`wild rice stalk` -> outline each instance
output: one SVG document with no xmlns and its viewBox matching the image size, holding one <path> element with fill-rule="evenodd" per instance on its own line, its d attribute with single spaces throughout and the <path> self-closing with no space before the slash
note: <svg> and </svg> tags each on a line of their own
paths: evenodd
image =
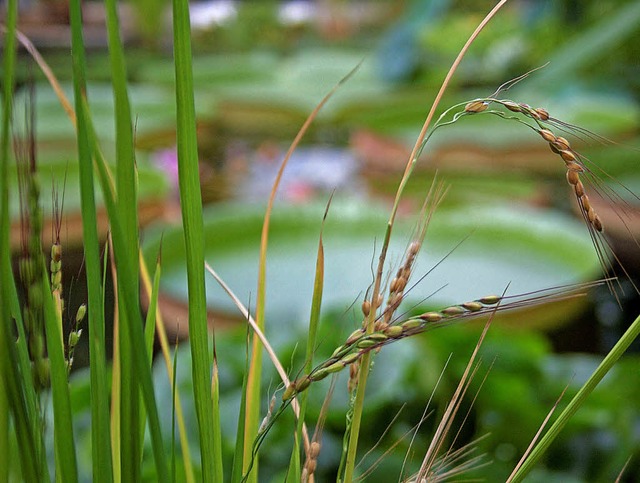
<svg viewBox="0 0 640 483">
<path fill-rule="evenodd" d="M 8 406 L 9 411 L 4 413 L 0 437 L 1 446 L 9 446 L 8 419 L 10 414 L 15 430 L 11 432 L 16 437 L 21 469 L 23 478 L 30 481 L 50 480 L 42 432 L 42 423 L 37 395 L 31 379 L 31 371 L 25 332 L 11 262 L 9 235 L 10 231 L 8 174 L 9 160 L 9 143 L 13 93 L 15 86 L 16 54 L 15 34 L 17 20 L 18 4 L 17 0 L 9 0 L 7 4 L 6 29 L 3 46 L 3 102 L 0 147 L 0 278 L 2 285 L 0 292 L 0 375 L 5 392 L 0 396 L 3 406 Z M 12 466 L 8 451 L 0 455 L 0 465 L 7 469 Z M 18 339 L 14 343 L 14 329 L 18 334 Z"/>
<path fill-rule="evenodd" d="M 336 348 L 330 357 L 314 368 L 311 372 L 292 381 L 285 389 L 282 396 L 283 401 L 287 401 L 295 395 L 304 391 L 312 384 L 340 371 L 362 359 L 366 354 L 379 349 L 385 345 L 432 330 L 470 319 L 492 315 L 495 313 L 525 307 L 545 301 L 557 301 L 583 296 L 581 291 L 607 282 L 600 281 L 579 285 L 570 285 L 526 294 L 506 296 L 490 295 L 456 305 L 449 306 L 437 311 L 429 311 L 416 316 L 396 320 L 379 331 L 369 333 L 360 327 L 348 336 L 344 343 Z"/>
<path fill-rule="evenodd" d="M 45 356 L 44 311 L 43 307 L 45 294 L 42 279 L 44 272 L 41 260 L 43 256 L 42 237 L 43 215 L 40 199 L 40 185 L 36 162 L 35 133 L 35 109 L 34 104 L 35 88 L 31 82 L 25 108 L 24 133 L 25 139 L 20 139 L 14 134 L 14 144 L 19 182 L 21 222 L 21 243 L 22 255 L 19 261 L 19 274 L 26 293 L 26 299 L 23 309 L 23 317 L 26 329 L 29 352 L 32 363 L 32 372 L 36 389 L 40 391 L 49 385 L 49 363 Z"/>
<path fill-rule="evenodd" d="M 567 139 L 554 133 L 554 129 L 574 133 L 581 137 L 586 137 L 604 142 L 609 142 L 606 138 L 553 117 L 543 108 L 533 108 L 527 104 L 494 97 L 499 93 L 506 90 L 529 75 L 532 71 L 504 84 L 491 96 L 467 102 L 463 110 L 457 111 L 464 103 L 452 107 L 440 116 L 436 128 L 452 124 L 466 115 L 492 114 L 505 119 L 518 122 L 533 130 L 549 144 L 550 149 L 562 159 L 566 169 L 566 179 L 573 192 L 600 262 L 603 272 L 608 280 L 610 290 L 620 304 L 619 297 L 614 282 L 621 288 L 620 284 L 616 279 L 613 264 L 619 261 L 609 242 L 603 234 L 605 228 L 600 217 L 591 203 L 584 180 L 586 177 L 594 190 L 602 191 L 601 195 L 615 203 L 625 203 L 617 193 L 600 182 L 597 175 L 586 164 L 590 161 L 575 150 Z M 629 279 L 636 292 L 640 294 L 640 289 L 636 287 L 623 265 L 619 263 L 623 272 Z M 456 112 L 450 121 L 443 121 L 451 112 Z M 491 105 L 496 105 L 506 110 L 490 109 Z M 618 215 L 626 226 L 622 214 Z M 640 199 L 637 195 L 631 193 L 635 198 Z M 640 249 L 640 243 L 634 239 Z"/>
<path fill-rule="evenodd" d="M 379 260 L 377 272 L 372 295 L 372 300 L 377 300 L 380 292 L 387 250 L 400 199 L 419 155 L 424 146 L 423 142 L 432 119 L 441 99 L 449 84 L 450 80 L 468 49 L 484 27 L 497 13 L 507 1 L 501 0 L 485 17 L 480 23 L 462 48 L 452 65 L 432 105 L 409 159 L 399 186 L 396 195 L 389 220 Z M 353 478 L 353 473 L 355 466 L 358 437 L 364 404 L 364 400 L 371 355 L 367 352 L 363 357 L 361 370 L 359 374 L 350 433 L 346 464 L 344 474 L 340 477 L 346 482 L 351 482 Z M 367 331 L 373 333 L 375 316 L 373 310 L 368 318 Z"/>
</svg>

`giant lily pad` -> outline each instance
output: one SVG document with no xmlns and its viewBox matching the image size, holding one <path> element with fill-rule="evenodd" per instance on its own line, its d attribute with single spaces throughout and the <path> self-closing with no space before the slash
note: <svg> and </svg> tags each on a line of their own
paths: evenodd
<svg viewBox="0 0 640 483">
<path fill-rule="evenodd" d="M 495 293 L 521 294 L 556 286 L 586 282 L 598 276 L 598 261 L 585 228 L 572 218 L 552 211 L 502 205 L 453 208 L 437 212 L 430 226 L 414 272 L 414 280 L 430 272 L 406 297 L 406 305 L 439 308 Z M 322 206 L 276 207 L 272 220 L 267 260 L 267 318 L 274 324 L 306 323 L 309 315 Z M 385 230 L 387 208 L 351 203 L 333 204 L 324 232 L 325 266 L 323 309 L 341 312 L 348 311 L 352 303 L 361 301 L 372 279 L 372 271 Z M 255 303 L 260 235 L 264 212 L 262 208 L 220 204 L 205 214 L 206 259 L 242 300 L 249 304 Z M 162 226 L 146 235 L 145 255 L 149 263 L 153 263 L 161 243 L 163 268 L 161 290 L 173 309 L 188 302 L 182 228 Z M 517 320 L 517 324 L 546 323 L 562 323 L 581 306 L 582 302 L 573 300 Z M 207 296 L 210 309 L 222 319 L 238 317 L 238 312 L 229 298 L 217 285 L 211 276 L 207 275 Z M 397 268 L 412 231 L 414 220 L 402 220 L 395 227 L 388 260 Z M 174 317 L 185 333 L 186 314 L 178 312 Z"/>
</svg>

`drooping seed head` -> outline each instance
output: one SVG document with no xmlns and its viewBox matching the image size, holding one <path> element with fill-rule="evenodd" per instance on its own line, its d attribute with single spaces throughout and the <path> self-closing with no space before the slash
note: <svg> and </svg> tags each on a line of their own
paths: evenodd
<svg viewBox="0 0 640 483">
<path fill-rule="evenodd" d="M 465 112 L 472 113 L 478 113 L 486 110 L 489 104 L 485 101 L 477 100 L 469 103 L 465 106 Z"/>
<path fill-rule="evenodd" d="M 585 195 L 584 186 L 582 182 L 580 181 L 574 185 L 574 190 L 577 197 L 580 198 L 584 196 Z"/>
<path fill-rule="evenodd" d="M 587 213 L 592 210 L 589 198 L 586 194 L 581 197 L 580 198 L 580 203 L 583 208 Z"/>
<path fill-rule="evenodd" d="M 590 207 L 591 208 L 587 211 L 587 215 L 590 222 L 593 225 L 595 218 L 596 220 L 597 215 L 594 209 Z"/>
</svg>

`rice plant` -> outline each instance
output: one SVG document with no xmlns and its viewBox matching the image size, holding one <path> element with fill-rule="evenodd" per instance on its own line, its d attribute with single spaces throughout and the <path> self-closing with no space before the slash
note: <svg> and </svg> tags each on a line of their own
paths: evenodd
<svg viewBox="0 0 640 483">
<path fill-rule="evenodd" d="M 621 204 L 619 193 L 602 184 L 603 171 L 573 147 L 567 133 L 603 141 L 595 134 L 551 116 L 548 110 L 497 96 L 536 72 L 532 71 L 502 85 L 493 95 L 456 104 L 436 118 L 437 109 L 461 61 L 479 34 L 506 2 L 501 0 L 481 21 L 455 59 L 434 100 L 399 181 L 372 273 L 371 286 L 362 288 L 358 328 L 343 336 L 328 358 L 318 358 L 325 267 L 323 231 L 319 233 L 307 340 L 302 367 L 286 367 L 269 343 L 266 310 L 266 269 L 272 212 L 281 177 L 292 154 L 324 106 L 358 70 L 346 74 L 308 116 L 282 162 L 263 218 L 255 305 L 248 309 L 205 261 L 202 199 L 199 176 L 189 8 L 184 0 L 173 0 L 173 33 L 179 185 L 188 281 L 188 325 L 196 435 L 187 434 L 181 401 L 186 396 L 175 380 L 180 359 L 171 354 L 158 302 L 162 261 L 159 253 L 152 278 L 140 250 L 136 153 L 125 62 L 116 1 L 106 2 L 115 111 L 115 174 L 105 158 L 87 94 L 87 63 L 80 1 L 70 1 L 74 103 L 68 102 L 41 56 L 16 29 L 17 0 L 7 2 L 3 66 L 3 109 L 0 166 L 0 253 L 2 257 L 0 303 L 0 481 L 82 481 L 142 481 L 147 478 L 159 481 L 260 481 L 260 454 L 270 446 L 269 436 L 293 414 L 289 462 L 283 470 L 285 481 L 315 481 L 323 448 L 323 433 L 335 391 L 345 392 L 348 402 L 336 480 L 349 482 L 367 478 L 371 471 L 358 469 L 369 375 L 378 354 L 437 329 L 479 318 L 487 323 L 415 472 L 403 467 L 399 481 L 448 481 L 488 463 L 474 453 L 474 442 L 456 448 L 457 421 L 465 395 L 478 371 L 480 347 L 496 314 L 554 300 L 582 298 L 596 285 L 607 285 L 617 298 L 621 286 L 612 265 L 618 260 L 605 236 L 606 227 L 590 200 L 590 188 Z M 567 179 L 604 272 L 604 280 L 577 285 L 561 286 L 524 294 L 492 293 L 420 313 L 405 308 L 408 293 L 419 290 L 415 279 L 427 276 L 416 272 L 416 259 L 428 245 L 428 229 L 447 192 L 446 182 L 436 177 L 426 195 L 418 221 L 395 270 L 389 260 L 390 243 L 396 229 L 400 202 L 420 156 L 436 133 L 465 121 L 464 117 L 490 115 L 525 127 L 543 139 L 564 163 Z M 10 133 L 15 117 L 14 95 L 17 39 L 24 43 L 61 98 L 76 131 L 82 205 L 83 249 L 88 299 L 70 318 L 62 289 L 63 268 L 60 217 L 65 204 L 54 197 L 55 227 L 46 264 L 35 138 L 32 105 L 27 110 L 29 133 L 22 141 L 14 132 L 20 182 L 20 210 L 23 228 L 18 272 L 26 294 L 22 306 L 11 266 L 9 200 Z M 244 376 L 237 403 L 239 412 L 233 451 L 223 444 L 220 366 L 216 333 L 208 328 L 205 279 L 211 273 L 235 302 L 247 325 Z M 640 333 L 639 317 L 549 428 L 555 404 L 509 480 L 522 481 L 567 422 Z M 71 375 L 74 353 L 85 323 L 89 332 L 91 435 L 91 475 L 80 474 L 78 456 L 81 451 L 73 429 L 74 380 Z M 153 338 L 159 339 L 171 389 L 171 421 L 164 420 L 153 373 Z M 111 270 L 115 293 L 114 358 L 108 363 L 106 355 L 105 290 L 107 270 Z M 99 239 L 94 179 L 99 183 L 109 220 L 108 244 Z M 333 378 L 315 422 L 309 416 L 309 392 L 327 378 Z M 282 382 L 266 396 L 262 381 L 264 349 Z M 337 386 L 335 375 L 348 370 L 347 388 Z M 62 329 L 65 317 L 73 325 L 65 342 Z M 141 291 L 149 302 L 145 318 L 140 309 Z M 183 471 L 178 474 L 178 437 Z M 226 466 L 226 453 L 233 453 L 232 467 Z M 331 216 L 330 200 L 322 222 Z M 53 448 L 46 445 L 52 431 Z M 46 406 L 50 403 L 53 416 L 49 418 Z M 426 415 L 415 427 L 416 434 Z"/>
</svg>

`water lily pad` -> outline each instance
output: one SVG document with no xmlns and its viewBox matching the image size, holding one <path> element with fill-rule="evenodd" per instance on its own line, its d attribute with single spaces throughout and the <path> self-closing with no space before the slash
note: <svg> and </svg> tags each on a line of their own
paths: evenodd
<svg viewBox="0 0 640 483">
<path fill-rule="evenodd" d="M 437 308 L 508 290 L 509 294 L 526 293 L 551 287 L 588 281 L 597 277 L 598 261 L 585 228 L 572 218 L 552 211 L 533 210 L 522 206 L 482 206 L 445 209 L 436 214 L 430 226 L 414 272 L 414 280 L 430 272 L 406 297 L 407 308 L 416 304 Z M 323 206 L 277 206 L 272 219 L 267 264 L 267 318 L 274 324 L 306 323 L 309 313 L 317 246 Z M 325 251 L 324 308 L 347 312 L 353 303 L 361 301 L 372 279 L 372 267 L 376 261 L 386 225 L 386 208 L 353 203 L 334 203 L 324 233 Z M 232 205 L 220 205 L 207 212 L 205 218 L 206 259 L 242 300 L 249 304 L 255 301 L 260 233 L 264 213 L 262 208 Z M 163 267 L 162 291 L 173 304 L 187 304 L 186 272 L 181 228 L 163 226 L 146 235 L 145 254 L 148 262 L 154 262 L 161 242 Z M 237 317 L 238 312 L 211 276 L 207 275 L 207 298 L 212 312 L 225 317 Z M 402 220 L 395 226 L 388 260 L 396 269 L 410 237 L 414 220 Z M 570 316 L 583 302 L 577 302 L 545 311 L 557 322 Z M 538 315 L 521 324 L 542 321 Z"/>
</svg>

